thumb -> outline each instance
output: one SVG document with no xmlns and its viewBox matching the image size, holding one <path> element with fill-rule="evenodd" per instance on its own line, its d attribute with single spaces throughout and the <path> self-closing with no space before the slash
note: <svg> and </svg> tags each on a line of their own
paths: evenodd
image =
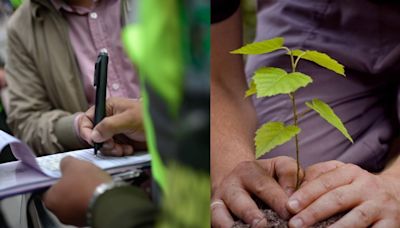
<svg viewBox="0 0 400 228">
<path fill-rule="evenodd" d="M 81 160 L 75 158 L 71 156 L 67 156 L 61 160 L 60 165 L 60 169 L 62 173 L 66 171 L 71 164 Z"/>
<path fill-rule="evenodd" d="M 104 118 L 101 122 L 96 125 L 91 134 L 91 138 L 93 142 L 98 142 L 96 143 L 104 142 L 112 138 L 114 135 L 121 134 L 129 130 L 129 122 L 132 120 L 128 117 L 127 119 L 125 114 L 122 113 Z"/>
</svg>

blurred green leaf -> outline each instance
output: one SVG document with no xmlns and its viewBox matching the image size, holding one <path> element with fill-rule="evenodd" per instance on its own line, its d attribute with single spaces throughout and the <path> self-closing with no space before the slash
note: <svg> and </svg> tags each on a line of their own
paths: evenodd
<svg viewBox="0 0 400 228">
<path fill-rule="evenodd" d="M 258 158 L 264 154 L 269 152 L 276 147 L 285 143 L 292 139 L 295 135 L 299 134 L 301 130 L 300 128 L 293 125 L 285 126 L 280 122 L 268 122 L 261 127 L 257 130 L 255 138 L 256 152 L 256 157 Z"/>
<path fill-rule="evenodd" d="M 279 37 L 274 38 L 269 40 L 265 40 L 260 42 L 256 42 L 248 44 L 238 49 L 234 50 L 229 53 L 233 54 L 241 54 L 252 55 L 269 53 L 275 51 L 283 47 L 284 42 L 284 38 L 280 37 Z"/>
<path fill-rule="evenodd" d="M 298 89 L 307 85 L 312 82 L 311 77 L 299 72 L 292 73 L 288 74 L 283 69 L 270 67 L 264 67 L 257 70 L 253 78 L 256 88 L 257 94 L 257 98 L 261 97 L 278 95 L 279 94 L 288 94 L 294 92 Z"/>
<path fill-rule="evenodd" d="M 250 86 L 248 90 L 246 91 L 245 96 L 246 97 L 250 96 L 257 93 L 256 86 L 253 79 L 252 81 L 251 79 L 250 84 Z"/>
<path fill-rule="evenodd" d="M 313 99 L 312 102 L 306 102 L 306 105 L 310 108 L 317 112 L 320 116 L 333 126 L 339 130 L 345 137 L 353 143 L 353 140 L 342 122 L 339 117 L 335 114 L 333 110 L 329 105 L 322 101 L 318 99 Z"/>
<path fill-rule="evenodd" d="M 337 73 L 343 76 L 345 76 L 344 66 L 334 59 L 327 55 L 327 54 L 316 51 L 312 51 L 292 50 L 293 55 L 296 56 L 301 56 L 301 59 L 305 59 L 313 62 L 319 65 Z"/>
</svg>

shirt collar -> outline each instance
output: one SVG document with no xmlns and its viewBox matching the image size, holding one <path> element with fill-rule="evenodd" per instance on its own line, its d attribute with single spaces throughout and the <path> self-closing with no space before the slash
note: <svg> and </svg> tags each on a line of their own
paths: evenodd
<svg viewBox="0 0 400 228">
<path fill-rule="evenodd" d="M 61 8 L 70 7 L 62 1 L 60 0 L 50 0 L 52 4 L 58 12 L 59 11 L 60 11 Z"/>
<path fill-rule="evenodd" d="M 63 0 L 50 0 L 53 5 L 57 11 L 59 11 L 63 10 L 70 13 L 85 14 L 86 14 L 92 11 L 96 4 L 99 0 L 94 0 L 93 2 L 95 3 L 92 8 L 88 9 L 89 8 L 79 7 L 72 7 L 64 2 Z"/>
</svg>

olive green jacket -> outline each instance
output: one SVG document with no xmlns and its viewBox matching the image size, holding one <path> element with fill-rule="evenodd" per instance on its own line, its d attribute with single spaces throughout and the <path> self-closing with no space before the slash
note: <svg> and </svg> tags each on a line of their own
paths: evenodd
<svg viewBox="0 0 400 228">
<path fill-rule="evenodd" d="M 49 0 L 26 0 L 18 9 L 11 18 L 8 25 L 8 61 L 6 67 L 7 81 L 10 92 L 10 111 L 8 115 L 8 123 L 14 134 L 29 145 L 38 155 L 49 154 L 57 152 L 82 148 L 85 146 L 75 134 L 73 123 L 76 113 L 88 110 L 88 106 L 80 77 L 80 73 L 68 35 L 68 24 L 59 11 L 54 8 Z M 122 0 L 121 4 L 123 15 L 121 21 L 124 22 L 124 16 L 128 8 L 126 0 Z"/>
</svg>

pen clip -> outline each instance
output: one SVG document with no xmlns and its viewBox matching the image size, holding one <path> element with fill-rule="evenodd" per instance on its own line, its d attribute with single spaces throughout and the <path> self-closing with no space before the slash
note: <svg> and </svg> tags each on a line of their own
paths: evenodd
<svg viewBox="0 0 400 228">
<path fill-rule="evenodd" d="M 99 55 L 96 61 L 95 65 L 94 80 L 94 86 L 96 87 L 98 83 L 99 77 L 99 68 L 101 60 L 101 56 Z"/>
</svg>

